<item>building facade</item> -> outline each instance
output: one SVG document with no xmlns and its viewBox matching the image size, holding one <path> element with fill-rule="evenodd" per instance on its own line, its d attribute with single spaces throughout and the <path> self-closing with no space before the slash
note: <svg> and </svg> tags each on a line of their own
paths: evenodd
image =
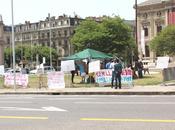
<svg viewBox="0 0 175 130">
<path fill-rule="evenodd" d="M 147 58 L 151 60 L 152 62 L 156 58 L 156 54 L 150 50 L 149 44 L 152 39 L 165 27 L 168 25 L 173 24 L 175 24 L 175 0 L 148 0 L 144 2 L 137 5 L 137 26 L 138 34 L 137 32 L 138 40 L 138 47 L 139 57 L 142 58 Z"/>
<path fill-rule="evenodd" d="M 23 45 L 24 44 L 29 44 L 32 46 L 31 47 L 36 45 L 45 46 L 51 46 L 51 47 L 56 49 L 57 53 L 60 58 L 70 55 L 73 53 L 73 47 L 70 42 L 70 38 L 74 33 L 75 27 L 80 23 L 81 19 L 76 16 L 72 18 L 65 15 L 61 16 L 57 17 L 59 18 L 51 17 L 52 18 L 47 17 L 45 20 L 34 23 L 29 23 L 31 22 L 27 21 L 23 24 L 21 24 L 15 25 L 15 43 Z M 50 33 L 51 31 L 51 35 Z"/>
<path fill-rule="evenodd" d="M 4 61 L 4 48 L 9 47 L 7 46 L 11 46 L 11 36 L 12 30 L 11 26 L 8 26 L 4 25 L 3 20 L 1 14 L 0 16 L 0 65 L 4 65 L 5 64 Z M 11 55 L 11 59 L 12 61 L 12 57 Z"/>
</svg>

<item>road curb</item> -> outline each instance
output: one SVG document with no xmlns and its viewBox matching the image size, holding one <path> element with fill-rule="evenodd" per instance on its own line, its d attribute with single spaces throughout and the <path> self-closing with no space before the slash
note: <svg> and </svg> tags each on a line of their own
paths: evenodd
<svg viewBox="0 0 175 130">
<path fill-rule="evenodd" d="M 175 95 L 175 91 L 167 91 L 161 92 L 163 91 L 159 92 L 138 92 L 140 91 L 136 92 L 120 92 L 116 91 L 118 92 L 114 91 L 116 92 L 1 92 L 0 95 L 7 94 L 33 94 L 38 95 L 36 94 L 41 95 Z"/>
</svg>

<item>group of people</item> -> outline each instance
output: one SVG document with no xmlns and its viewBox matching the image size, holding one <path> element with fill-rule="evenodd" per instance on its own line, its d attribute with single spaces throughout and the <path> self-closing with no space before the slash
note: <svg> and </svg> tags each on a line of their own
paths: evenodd
<svg viewBox="0 0 175 130">
<path fill-rule="evenodd" d="M 88 70 L 88 67 L 87 66 L 89 65 L 82 61 L 78 61 L 76 62 L 75 63 L 75 70 L 72 70 L 71 73 L 71 80 L 73 84 L 74 82 L 74 78 L 76 74 L 77 76 L 80 75 L 82 79 L 81 82 L 81 83 L 85 83 L 86 78 Z"/>
<path fill-rule="evenodd" d="M 123 66 L 120 60 L 118 58 L 116 59 L 111 59 L 107 61 L 109 62 L 106 62 L 105 67 L 104 65 L 105 69 L 112 69 L 112 73 L 111 88 L 113 88 L 117 89 L 117 88 L 121 89 L 121 77 Z M 80 81 L 85 83 L 85 79 L 88 71 L 87 67 L 89 65 L 83 62 L 80 63 L 75 63 L 75 70 L 71 71 L 72 77 L 72 83 L 74 83 L 74 78 L 75 74 L 80 75 L 82 77 L 82 81 Z M 145 70 L 144 71 L 144 67 L 143 64 L 141 60 L 137 60 L 139 61 L 135 61 L 135 64 L 134 69 L 131 65 L 130 67 L 133 71 L 133 74 L 137 75 L 138 79 L 139 78 L 143 78 L 143 70 L 145 74 L 146 71 L 147 71 L 149 75 L 149 70 Z M 137 74 L 135 73 L 136 70 L 139 73 Z"/>
<path fill-rule="evenodd" d="M 122 67 L 123 69 L 121 62 L 120 64 L 120 60 L 119 59 L 115 59 L 113 60 L 109 60 L 109 62 L 107 62 L 105 68 L 108 69 L 112 69 L 112 73 L 111 88 L 113 88 L 113 86 L 116 90 L 117 88 L 121 89 L 121 79 Z M 115 88 L 114 86 L 114 80 L 115 81 Z"/>
</svg>

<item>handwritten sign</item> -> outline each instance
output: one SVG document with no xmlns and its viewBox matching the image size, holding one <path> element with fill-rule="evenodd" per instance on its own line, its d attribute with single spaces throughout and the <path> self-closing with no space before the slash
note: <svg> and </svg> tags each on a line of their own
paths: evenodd
<svg viewBox="0 0 175 130">
<path fill-rule="evenodd" d="M 89 73 L 96 72 L 96 71 L 100 71 L 100 61 L 98 59 L 97 61 L 93 61 L 89 63 Z"/>
<path fill-rule="evenodd" d="M 53 89 L 65 88 L 64 73 L 60 71 L 58 72 L 52 72 L 48 73 L 48 88 Z"/>
<path fill-rule="evenodd" d="M 0 75 L 4 75 L 4 65 L 0 65 Z"/>
<path fill-rule="evenodd" d="M 69 72 L 73 70 L 75 70 L 75 65 L 74 60 L 68 60 L 66 61 L 61 61 L 61 71 L 65 72 Z"/>
<path fill-rule="evenodd" d="M 16 85 L 27 87 L 28 83 L 28 75 L 26 74 L 16 73 Z M 5 76 L 5 80 L 4 84 L 8 86 L 10 85 L 14 85 L 14 74 L 8 73 L 6 73 Z"/>
<path fill-rule="evenodd" d="M 157 57 L 157 63 L 156 68 L 163 69 L 164 68 L 168 68 L 169 57 Z"/>
</svg>

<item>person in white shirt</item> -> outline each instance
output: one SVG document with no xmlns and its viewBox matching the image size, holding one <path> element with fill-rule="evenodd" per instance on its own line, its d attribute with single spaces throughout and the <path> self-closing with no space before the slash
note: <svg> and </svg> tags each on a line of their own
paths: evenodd
<svg viewBox="0 0 175 130">
<path fill-rule="evenodd" d="M 113 60 L 111 64 L 110 65 L 110 69 L 112 69 L 112 77 L 111 84 L 111 88 L 113 88 L 113 83 L 115 78 L 114 65 L 116 64 L 116 60 Z"/>
</svg>

